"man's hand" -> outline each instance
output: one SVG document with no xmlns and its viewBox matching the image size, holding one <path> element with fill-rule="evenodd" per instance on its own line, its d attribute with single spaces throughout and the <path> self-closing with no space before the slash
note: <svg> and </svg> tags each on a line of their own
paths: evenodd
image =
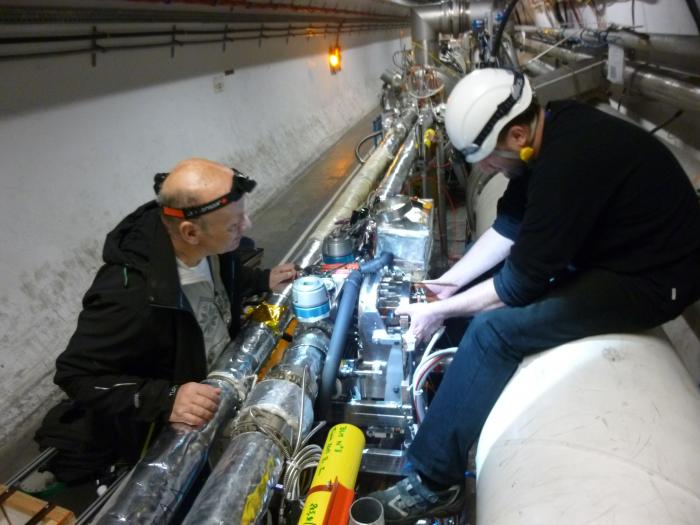
<svg viewBox="0 0 700 525">
<path fill-rule="evenodd" d="M 219 404 L 220 389 L 204 384 L 194 382 L 190 382 L 182 385 L 177 391 L 169 421 L 175 423 L 183 423 L 197 427 L 202 426 L 213 418 Z"/>
<path fill-rule="evenodd" d="M 284 263 L 271 269 L 269 277 L 269 286 L 272 291 L 280 291 L 289 284 L 296 278 L 297 274 L 294 263 Z"/>
<path fill-rule="evenodd" d="M 445 317 L 441 314 L 437 312 L 436 304 L 426 303 L 414 303 L 400 307 L 396 307 L 395 314 L 408 314 L 412 320 L 408 331 L 415 336 L 417 342 L 424 339 L 428 339 L 443 324 Z"/>
</svg>

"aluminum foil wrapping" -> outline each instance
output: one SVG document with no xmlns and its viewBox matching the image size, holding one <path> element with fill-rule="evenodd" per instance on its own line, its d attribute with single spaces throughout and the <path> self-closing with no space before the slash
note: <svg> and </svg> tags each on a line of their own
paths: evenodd
<svg viewBox="0 0 700 525">
<path fill-rule="evenodd" d="M 195 428 L 184 425 L 174 425 L 164 430 L 142 460 L 134 468 L 127 483 L 108 501 L 95 522 L 104 525 L 116 523 L 143 524 L 167 523 L 203 467 L 211 446 L 219 432 L 236 414 L 250 387 L 252 376 L 271 352 L 278 340 L 274 332 L 267 324 L 250 323 L 222 353 L 205 383 L 221 388 L 220 404 L 214 418 L 201 428 Z"/>
<path fill-rule="evenodd" d="M 220 524 L 250 524 L 257 523 L 256 518 L 263 515 L 270 501 L 275 484 L 281 475 L 284 463 L 284 453 L 267 435 L 257 432 L 247 432 L 234 438 L 207 481 L 183 523 L 185 525 Z"/>
<path fill-rule="evenodd" d="M 277 379 L 270 379 L 257 384 L 248 397 L 240 412 L 239 419 L 246 418 L 252 408 L 254 417 L 263 413 L 278 417 L 289 427 L 277 429 L 283 436 L 291 441 L 287 436 L 289 431 L 293 432 L 292 436 L 296 436 L 299 429 L 299 425 L 302 390 L 298 385 L 288 381 Z M 304 409 L 302 435 L 309 431 L 314 420 L 313 403 L 304 395 Z"/>
<path fill-rule="evenodd" d="M 414 109 L 408 108 L 394 124 L 382 142 L 369 158 L 355 177 L 352 183 L 325 216 L 323 221 L 319 224 L 311 235 L 311 239 L 316 239 L 322 242 L 331 232 L 338 222 L 350 218 L 354 210 L 364 203 L 370 192 L 375 188 L 378 178 L 383 175 L 386 168 L 395 155 L 401 145 L 406 134 L 415 122 L 417 115 Z"/>
<path fill-rule="evenodd" d="M 222 424 L 232 418 L 240 401 L 235 390 L 225 382 L 209 382 L 214 386 L 221 388 L 221 399 L 218 411 L 210 422 L 198 429 L 182 424 L 174 424 L 164 430 L 142 460 L 138 463 L 123 486 L 107 503 L 94 523 L 102 525 L 119 523 L 140 524 L 168 523 L 182 499 L 205 464 L 210 446 Z"/>
<path fill-rule="evenodd" d="M 300 423 L 299 414 L 303 396 L 304 416 L 302 436 L 307 433 L 313 422 L 313 404 L 299 386 L 288 381 L 272 379 L 257 384 L 251 392 L 236 421 L 233 438 L 194 503 L 184 523 L 189 524 L 243 524 L 256 523 L 266 510 L 274 486 L 281 475 L 285 456 L 279 438 L 289 448 L 297 437 Z M 270 438 L 268 433 L 277 436 L 277 441 Z"/>
<path fill-rule="evenodd" d="M 286 352 L 281 364 L 308 368 L 314 384 L 321 372 L 326 352 L 330 341 L 328 336 L 319 330 L 309 331 L 296 338 L 294 344 Z"/>
<path fill-rule="evenodd" d="M 236 376 L 252 374 L 259 368 L 276 344 L 277 338 L 275 331 L 264 323 L 249 323 L 244 329 L 241 335 L 235 339 L 219 357 L 214 364 L 210 376 L 222 373 L 232 374 Z"/>
<path fill-rule="evenodd" d="M 410 172 L 411 167 L 415 160 L 418 150 L 418 124 L 416 123 L 410 129 L 406 138 L 384 177 L 375 193 L 381 202 L 392 195 L 399 194 Z M 432 122 L 431 118 L 427 126 Z"/>
</svg>

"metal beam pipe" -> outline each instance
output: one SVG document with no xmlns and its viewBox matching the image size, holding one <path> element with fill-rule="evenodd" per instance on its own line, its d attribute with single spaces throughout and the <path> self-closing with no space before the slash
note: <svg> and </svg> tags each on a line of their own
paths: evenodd
<svg viewBox="0 0 700 525">
<path fill-rule="evenodd" d="M 555 47 L 549 44 L 529 38 L 522 38 L 521 43 L 526 50 L 545 57 L 555 58 L 563 61 L 567 63 L 571 63 L 591 58 L 592 54 L 591 55 L 573 51 L 562 47 Z"/>
<path fill-rule="evenodd" d="M 415 108 L 407 108 L 394 123 L 382 141 L 354 178 L 352 183 L 346 189 L 310 235 L 301 252 L 293 257 L 293 261 L 303 267 L 309 266 L 316 263 L 321 257 L 321 246 L 324 239 L 334 228 L 338 222 L 349 219 L 353 211 L 365 202 L 369 194 L 376 186 L 378 178 L 384 173 L 387 166 L 395 156 L 408 132 L 413 126 L 417 118 L 417 114 Z"/>
<path fill-rule="evenodd" d="M 667 103 L 679 109 L 691 111 L 700 111 L 700 86 L 688 82 L 682 79 L 663 74 L 646 67 L 625 66 L 624 76 L 626 85 L 631 93 L 636 92 L 650 98 Z"/>
<path fill-rule="evenodd" d="M 430 56 L 437 57 L 439 53 L 438 44 L 438 33 L 444 33 L 456 36 L 466 31 L 469 24 L 468 12 L 466 8 L 466 2 L 457 0 L 444 0 L 436 3 L 412 6 L 411 17 L 411 25 L 412 39 L 414 44 L 415 60 L 417 64 L 430 65 Z"/>
<path fill-rule="evenodd" d="M 417 154 L 417 125 L 414 125 L 389 168 L 387 174 L 377 190 L 377 196 L 381 202 L 388 197 L 399 193 L 409 174 L 412 166 Z"/>
<path fill-rule="evenodd" d="M 376 196 L 380 201 L 384 201 L 388 197 L 399 193 L 409 174 L 418 151 L 418 125 L 414 124 L 400 148 L 396 156 L 392 162 L 384 178 L 381 182 L 376 192 Z"/>
<path fill-rule="evenodd" d="M 587 44 L 598 46 L 612 44 L 628 49 L 649 53 L 651 58 L 656 53 L 681 56 L 695 60 L 700 60 L 700 36 L 694 36 L 655 34 L 647 34 L 624 31 L 588 29 L 542 28 L 534 26 L 516 25 L 513 30 L 530 34 L 538 34 L 559 40 L 565 38 L 578 39 Z"/>
<path fill-rule="evenodd" d="M 630 58 L 639 62 L 647 62 L 695 71 L 700 71 L 700 36 L 694 36 L 655 34 L 644 34 L 625 31 L 586 29 L 540 28 L 536 26 L 515 26 L 515 31 L 531 34 L 537 34 L 559 40 L 565 38 L 577 39 L 586 44 L 597 46 L 613 44 L 634 52 Z"/>
<path fill-rule="evenodd" d="M 418 9 L 413 9 L 411 13 L 411 31 L 414 53 L 415 64 L 430 65 L 430 56 L 437 56 L 438 48 L 437 33 L 426 19 L 422 17 Z"/>
<path fill-rule="evenodd" d="M 677 108 L 690 111 L 700 111 L 700 87 L 684 79 L 675 77 L 668 73 L 641 66 L 626 65 L 624 72 L 624 81 L 630 92 L 639 94 L 649 98 L 667 103 Z M 589 56 L 556 47 L 547 54 L 569 62 L 575 62 L 591 58 Z M 546 50 L 548 45 L 526 38 L 523 43 L 528 50 L 539 52 Z"/>
<path fill-rule="evenodd" d="M 555 70 L 556 68 L 545 62 L 539 59 L 533 59 L 535 60 L 530 60 L 524 63 L 523 66 L 528 72 L 536 76 L 548 73 Z"/>
</svg>

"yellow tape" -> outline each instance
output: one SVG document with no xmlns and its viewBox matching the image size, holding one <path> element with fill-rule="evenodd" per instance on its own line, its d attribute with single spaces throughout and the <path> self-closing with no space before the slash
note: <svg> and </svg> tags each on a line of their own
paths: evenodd
<svg viewBox="0 0 700 525">
<path fill-rule="evenodd" d="M 272 458 L 269 458 L 266 467 L 265 472 L 260 481 L 248 495 L 245 504 L 242 515 L 241 522 L 244 525 L 249 525 L 253 523 L 257 516 L 258 512 L 262 507 L 264 496 L 266 492 L 267 485 L 270 480 L 271 474 L 274 468 L 274 462 Z"/>
<path fill-rule="evenodd" d="M 430 128 L 425 131 L 423 139 L 424 141 L 425 146 L 429 148 L 431 147 L 436 135 L 436 131 L 434 129 Z"/>
<path fill-rule="evenodd" d="M 286 310 L 286 306 L 273 305 L 265 302 L 262 302 L 247 314 L 247 318 L 266 325 L 279 335 L 281 331 L 279 324 L 282 317 Z"/>
</svg>

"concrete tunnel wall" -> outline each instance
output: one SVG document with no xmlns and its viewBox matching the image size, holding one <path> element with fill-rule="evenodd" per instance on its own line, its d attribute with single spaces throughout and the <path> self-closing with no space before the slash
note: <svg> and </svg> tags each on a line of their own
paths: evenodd
<svg viewBox="0 0 700 525">
<path fill-rule="evenodd" d="M 97 56 L 97 66 L 92 68 L 90 54 L 0 63 L 0 210 L 2 254 L 0 262 L 0 394 L 0 480 L 12 474 L 12 451 L 21 443 L 27 443 L 43 414 L 62 395 L 53 382 L 54 362 L 74 330 L 81 299 L 100 264 L 103 237 L 127 213 L 152 197 L 153 173 L 169 170 L 178 160 L 191 156 L 201 156 L 234 165 L 260 183 L 248 202 L 251 213 L 286 186 L 353 124 L 378 107 L 381 83 L 378 76 L 392 64 L 392 56 L 404 43 L 398 30 L 342 35 L 342 72 L 331 76 L 327 63 L 328 38 L 234 42 L 223 51 L 220 44 L 177 48 L 172 59 L 169 48 L 111 53 Z"/>
</svg>

